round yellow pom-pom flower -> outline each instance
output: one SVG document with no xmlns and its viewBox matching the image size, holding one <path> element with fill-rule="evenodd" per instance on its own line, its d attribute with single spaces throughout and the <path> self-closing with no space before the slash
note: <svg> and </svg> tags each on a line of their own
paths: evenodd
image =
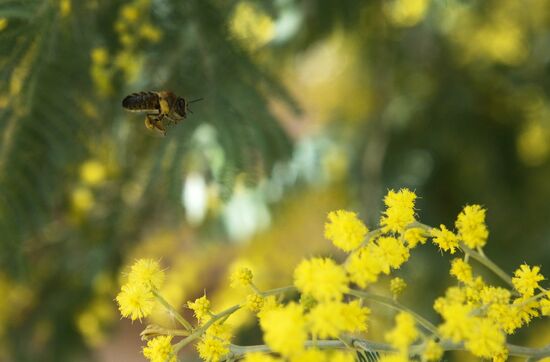
<svg viewBox="0 0 550 362">
<path fill-rule="evenodd" d="M 327 258 L 313 258 L 309 260 L 303 260 L 297 267 L 294 272 L 294 285 L 303 293 L 308 294 L 320 301 L 341 300 L 343 294 L 349 290 L 348 281 L 345 270 L 331 259 Z"/>
<path fill-rule="evenodd" d="M 344 327 L 344 331 L 355 332 L 363 332 L 367 331 L 367 318 L 370 313 L 370 309 L 362 306 L 360 300 L 355 300 L 343 305 L 343 309 L 342 313 L 346 320 Z"/>
<path fill-rule="evenodd" d="M 405 231 L 406 227 L 415 221 L 414 212 L 414 207 L 417 194 L 405 188 L 396 192 L 390 189 L 384 199 L 384 202 L 387 208 L 383 213 L 383 215 L 380 220 L 380 224 L 384 232 L 388 232 L 401 233 Z"/>
<path fill-rule="evenodd" d="M 396 317 L 396 326 L 390 332 L 386 333 L 385 338 L 393 346 L 401 351 L 406 350 L 410 344 L 412 344 L 418 337 L 419 333 L 415 325 L 415 321 L 412 315 L 408 313 L 404 312 L 400 312 Z"/>
<path fill-rule="evenodd" d="M 154 297 L 149 287 L 144 284 L 135 284 L 129 283 L 121 287 L 121 292 L 117 295 L 116 300 L 119 305 L 119 309 L 122 316 L 134 320 L 146 317 L 151 313 L 155 303 L 154 301 Z"/>
<path fill-rule="evenodd" d="M 525 297 L 530 297 L 534 295 L 534 290 L 540 286 L 538 282 L 545 279 L 539 272 L 541 268 L 537 266 L 531 267 L 526 264 L 522 264 L 520 268 L 516 270 L 512 279 L 512 282 L 516 290 L 520 293 Z"/>
<path fill-rule="evenodd" d="M 456 343 L 462 341 L 470 332 L 474 319 L 470 315 L 473 308 L 471 305 L 465 305 L 457 303 L 452 303 L 448 304 L 444 302 L 441 302 L 437 309 L 434 307 L 442 316 L 444 320 L 444 323 L 440 324 L 438 328 L 442 336 L 449 339 Z"/>
<path fill-rule="evenodd" d="M 408 248 L 399 240 L 393 237 L 380 237 L 376 242 L 373 248 L 374 253 L 379 260 L 379 264 L 383 273 L 388 274 L 390 273 L 390 268 L 397 269 L 405 262 L 407 261 L 410 255 Z"/>
<path fill-rule="evenodd" d="M 457 258 L 452 261 L 451 269 L 450 274 L 456 277 L 460 281 L 466 284 L 471 284 L 473 281 L 472 269 L 470 265 L 461 259 Z"/>
<path fill-rule="evenodd" d="M 327 302 L 319 304 L 313 308 L 311 310 L 307 316 L 307 320 L 311 331 L 314 336 L 323 339 L 330 337 L 331 338 L 337 338 L 343 330 L 343 326 L 345 322 L 344 317 L 341 312 L 343 303 L 339 302 Z"/>
<path fill-rule="evenodd" d="M 476 356 L 484 358 L 491 358 L 505 352 L 505 335 L 498 327 L 498 326 L 488 319 L 476 318 L 471 329 L 468 332 L 465 344 L 465 348 Z"/>
<path fill-rule="evenodd" d="M 230 286 L 233 288 L 241 286 L 247 287 L 247 286 L 251 285 L 253 277 L 253 273 L 252 272 L 249 268 L 243 267 L 242 267 L 233 272 L 230 277 Z"/>
<path fill-rule="evenodd" d="M 105 65 L 108 63 L 109 59 L 109 55 L 107 49 L 103 47 L 97 47 L 92 50 L 91 55 L 92 62 L 98 65 Z"/>
<path fill-rule="evenodd" d="M 451 254 L 454 254 L 456 250 L 455 249 L 459 247 L 457 235 L 452 232 L 445 227 L 445 225 L 440 225 L 440 229 L 431 228 L 431 235 L 433 238 L 433 242 L 441 249 L 445 251 L 450 251 Z"/>
<path fill-rule="evenodd" d="M 129 23 L 136 23 L 140 15 L 139 10 L 137 7 L 131 4 L 127 4 L 122 7 L 120 11 L 121 14 L 120 14 L 123 19 L 124 19 Z"/>
<path fill-rule="evenodd" d="M 488 230 L 485 224 L 485 216 L 486 210 L 477 205 L 467 205 L 458 216 L 455 225 L 459 232 L 461 238 L 467 246 L 474 249 L 485 245 L 488 237 Z"/>
<path fill-rule="evenodd" d="M 427 238 L 423 229 L 419 228 L 410 228 L 406 230 L 404 234 L 404 238 L 407 242 L 409 248 L 411 249 L 415 247 L 420 243 L 420 244 L 424 244 L 426 242 Z"/>
<path fill-rule="evenodd" d="M 348 252 L 353 250 L 360 246 L 368 232 L 367 228 L 361 220 L 359 220 L 356 213 L 343 210 L 336 210 L 338 211 L 333 211 L 328 214 L 328 222 L 325 223 L 325 237 L 333 242 L 334 245 L 344 251 Z"/>
<path fill-rule="evenodd" d="M 104 164 L 97 160 L 87 160 L 80 168 L 80 176 L 84 183 L 91 186 L 96 186 L 100 184 L 105 180 L 106 174 L 106 170 Z M 92 52 L 92 57 L 94 54 Z"/>
<path fill-rule="evenodd" d="M 255 313 L 259 312 L 262 308 L 264 304 L 265 298 L 258 294 L 255 293 L 247 295 L 245 304 L 246 308 Z"/>
<path fill-rule="evenodd" d="M 390 290 L 392 294 L 393 297 L 396 298 L 400 295 L 401 295 L 407 285 L 405 281 L 401 278 L 397 277 L 391 279 L 390 284 Z"/>
<path fill-rule="evenodd" d="M 422 360 L 425 361 L 440 361 L 442 356 L 444 352 L 441 346 L 436 342 L 432 339 L 427 342 L 423 352 L 422 355 Z"/>
<path fill-rule="evenodd" d="M 272 309 L 261 314 L 260 321 L 260 325 L 264 333 L 264 340 L 269 347 L 274 351 L 284 356 L 290 356 L 298 353 L 304 349 L 304 344 L 307 338 L 307 334 L 305 326 L 305 320 L 302 309 L 299 305 L 292 303 L 283 307 Z"/>
<path fill-rule="evenodd" d="M 229 351 L 229 342 L 218 338 L 214 336 L 205 335 L 197 345 L 197 351 L 199 352 L 199 356 L 205 361 L 210 362 L 219 362 L 223 356 L 225 356 Z"/>
<path fill-rule="evenodd" d="M 193 310 L 194 314 L 198 321 L 202 321 L 206 319 L 209 319 L 210 315 L 210 302 L 207 298 L 205 294 L 203 297 L 197 298 L 194 302 L 190 302 L 190 300 L 187 304 L 189 309 Z"/>
<path fill-rule="evenodd" d="M 160 336 L 148 341 L 147 346 L 143 348 L 143 354 L 149 361 L 154 362 L 176 362 L 176 357 L 175 353 L 171 344 L 172 336 Z"/>
<path fill-rule="evenodd" d="M 275 24 L 272 18 L 267 14 L 262 11 L 251 2 L 242 1 L 237 4 L 229 23 L 229 29 L 232 35 L 242 42 L 242 45 L 246 47 L 249 51 L 254 51 L 271 41 L 275 35 Z"/>
<path fill-rule="evenodd" d="M 260 310 L 257 314 L 260 319 L 263 318 L 263 315 L 268 312 L 275 309 L 279 308 L 281 306 L 277 298 L 273 295 L 263 298 L 263 303 Z"/>
<path fill-rule="evenodd" d="M 149 23 L 144 23 L 140 26 L 139 30 L 139 34 L 142 38 L 152 42 L 155 43 L 159 41 L 162 37 L 162 32 L 160 29 Z"/>
<path fill-rule="evenodd" d="M 311 309 L 309 313 L 306 317 L 312 334 L 320 338 L 337 338 L 343 332 L 354 332 L 365 331 L 367 328 L 367 317 L 370 311 L 367 307 L 361 307 L 358 301 L 354 301 L 348 304 L 335 301 L 321 303 Z"/>
<path fill-rule="evenodd" d="M 231 332 L 229 326 L 225 324 L 215 323 L 207 329 L 201 340 L 197 345 L 197 349 L 201 358 L 205 361 L 210 362 L 219 362 L 229 351 Z"/>
<path fill-rule="evenodd" d="M 152 259 L 138 259 L 132 266 L 130 272 L 128 276 L 128 282 L 132 284 L 143 284 L 150 288 L 160 289 L 165 278 L 164 271 L 160 269 L 160 266 L 158 262 Z"/>
<path fill-rule="evenodd" d="M 369 244 L 369 245 L 352 254 L 345 265 L 345 267 L 350 276 L 351 281 L 357 284 L 362 288 L 365 288 L 369 283 L 373 283 L 378 280 L 378 276 L 382 271 L 382 264 L 374 250 L 377 246 L 373 244 Z"/>
</svg>

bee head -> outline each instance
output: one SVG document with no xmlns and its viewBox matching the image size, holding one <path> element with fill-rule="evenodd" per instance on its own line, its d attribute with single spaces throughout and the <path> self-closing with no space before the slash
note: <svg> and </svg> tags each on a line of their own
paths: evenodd
<svg viewBox="0 0 550 362">
<path fill-rule="evenodd" d="M 175 112 L 179 115 L 184 118 L 186 118 L 188 109 L 188 104 L 184 98 L 182 97 L 178 97 L 175 104 L 174 109 Z"/>
</svg>

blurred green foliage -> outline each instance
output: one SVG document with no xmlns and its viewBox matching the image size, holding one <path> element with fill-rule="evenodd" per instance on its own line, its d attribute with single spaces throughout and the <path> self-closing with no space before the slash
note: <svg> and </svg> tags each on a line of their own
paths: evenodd
<svg viewBox="0 0 550 362">
<path fill-rule="evenodd" d="M 411 187 L 422 197 L 418 203 L 422 222 L 429 224 L 443 222 L 450 226 L 463 204 L 478 203 L 487 206 L 490 241 L 486 250 L 508 271 L 523 261 L 543 265 L 542 273 L 548 275 L 550 225 L 550 88 L 550 1 L 544 0 L 475 2 L 466 0 L 318 1 L 280 0 L 273 2 L 205 0 L 116 0 L 0 0 L 0 289 L 9 296 L 0 308 L 0 356 L 19 361 L 71 360 L 83 351 L 83 326 L 91 326 L 83 310 L 107 310 L 101 304 L 112 299 L 116 276 L 123 261 L 148 229 L 178 226 L 189 212 L 182 204 L 182 192 L 189 175 L 200 175 L 207 186 L 209 214 L 195 232 L 204 239 L 227 240 L 227 215 L 243 212 L 236 196 L 249 189 L 244 201 L 265 205 L 251 214 L 262 214 L 292 186 L 288 197 L 298 198 L 306 184 L 346 190 L 340 200 L 372 223 L 379 217 L 380 201 L 387 188 Z M 204 101 L 192 104 L 193 114 L 162 137 L 144 129 L 141 116 L 125 113 L 119 101 L 130 92 L 164 89 L 191 98 L 204 97 Z M 443 261 L 422 268 L 425 278 L 435 278 L 428 268 L 442 268 Z M 104 315 L 99 330 L 113 324 L 108 311 Z"/>
</svg>

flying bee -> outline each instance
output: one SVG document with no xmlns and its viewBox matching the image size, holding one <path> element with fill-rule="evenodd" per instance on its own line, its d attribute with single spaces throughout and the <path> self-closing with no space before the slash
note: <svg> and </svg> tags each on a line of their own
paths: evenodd
<svg viewBox="0 0 550 362">
<path fill-rule="evenodd" d="M 140 112 L 147 112 L 145 122 L 145 126 L 149 129 L 156 129 L 165 135 L 167 131 L 162 121 L 165 119 L 176 124 L 187 117 L 187 113 L 193 113 L 189 108 L 189 104 L 198 101 L 202 100 L 202 98 L 187 102 L 185 98 L 176 96 L 173 92 L 167 91 L 148 91 L 146 92 L 132 93 L 123 99 L 122 106 L 129 111 Z"/>
</svg>

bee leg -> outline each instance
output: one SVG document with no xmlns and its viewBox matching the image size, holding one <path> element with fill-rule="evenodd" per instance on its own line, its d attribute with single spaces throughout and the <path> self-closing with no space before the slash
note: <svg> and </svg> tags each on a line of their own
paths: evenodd
<svg viewBox="0 0 550 362">
<path fill-rule="evenodd" d="M 166 130 L 162 123 L 159 121 L 155 124 L 155 128 L 159 130 L 163 135 L 164 137 L 166 134 Z"/>
<path fill-rule="evenodd" d="M 163 135 L 166 135 L 166 130 L 162 122 L 162 121 L 164 118 L 165 114 L 162 113 L 157 116 L 156 118 L 156 122 L 154 124 L 155 128 L 160 131 Z"/>
<path fill-rule="evenodd" d="M 157 119 L 154 114 L 148 114 L 146 115 L 145 124 L 146 128 L 152 130 L 156 127 L 155 126 Z"/>
<path fill-rule="evenodd" d="M 183 118 L 184 117 L 179 117 L 175 115 L 171 115 L 166 117 L 170 120 L 171 123 L 178 124 Z"/>
<path fill-rule="evenodd" d="M 166 130 L 163 125 L 162 122 L 163 117 L 164 119 L 164 115 L 151 114 L 147 114 L 145 121 L 145 124 L 148 129 L 156 129 L 163 133 L 164 136 L 166 134 Z"/>
</svg>

